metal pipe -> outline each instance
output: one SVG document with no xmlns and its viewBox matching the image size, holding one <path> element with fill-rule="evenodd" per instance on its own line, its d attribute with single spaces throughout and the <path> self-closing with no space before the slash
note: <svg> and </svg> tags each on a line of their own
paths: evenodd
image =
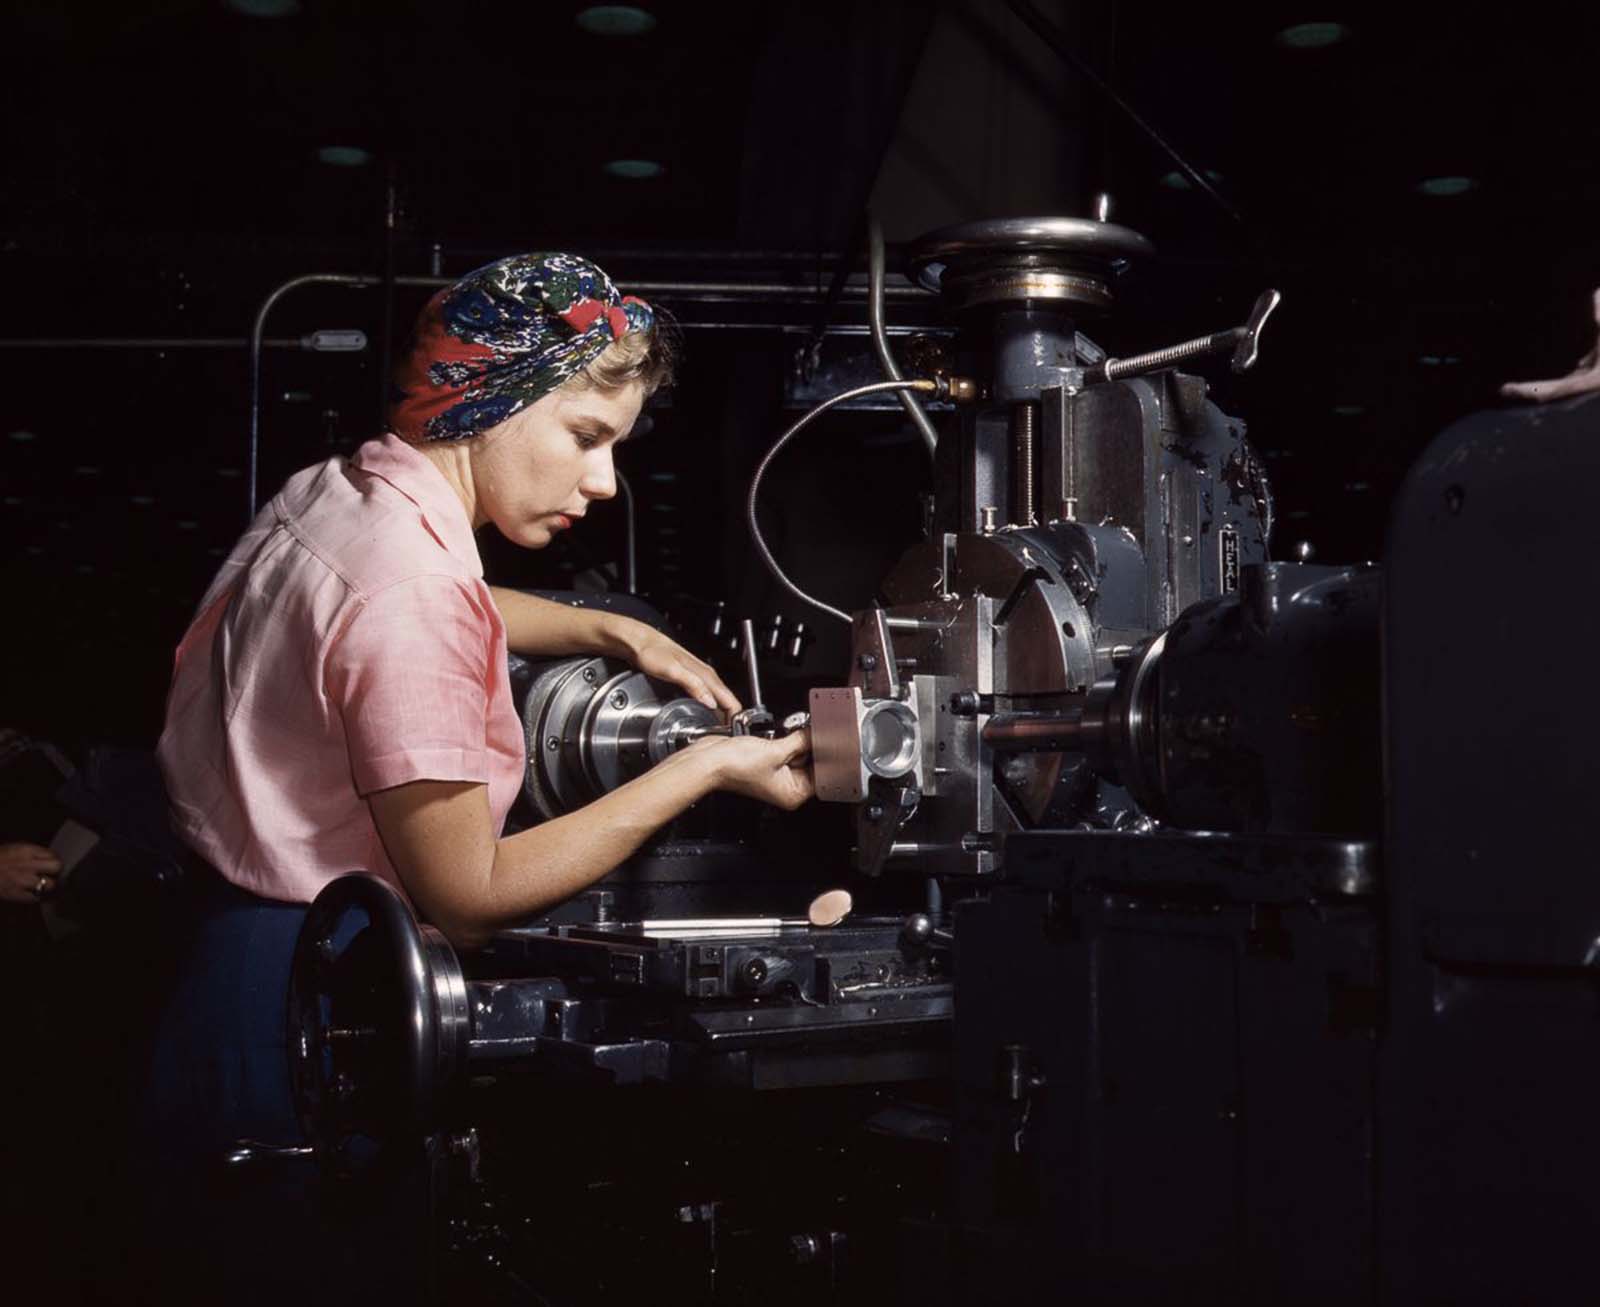
<svg viewBox="0 0 1600 1307">
<path fill-rule="evenodd" d="M 1057 713 L 1001 713 L 991 716 L 982 729 L 981 734 L 984 742 L 997 750 L 1009 752 L 1053 752 L 1080 751 L 1083 747 L 1083 713 L 1080 707 Z"/>
<path fill-rule="evenodd" d="M 319 284 L 367 287 L 376 284 L 377 279 L 369 276 L 345 274 L 308 274 L 288 280 L 271 292 L 262 303 L 255 317 L 250 338 L 250 403 L 246 482 L 248 511 L 247 522 L 254 520 L 257 506 L 257 489 L 261 378 L 261 355 L 267 317 L 279 301 L 291 291 L 305 285 Z"/>
<path fill-rule="evenodd" d="M 626 591 L 631 594 L 638 594 L 636 558 L 636 512 L 635 501 L 631 485 L 620 469 L 614 469 L 615 476 L 622 495 L 625 513 L 625 544 L 624 577 Z"/>
<path fill-rule="evenodd" d="M 889 380 L 904 380 L 889 349 L 884 322 L 884 247 L 882 227 L 875 214 L 868 213 L 869 259 L 868 315 L 874 346 L 882 369 Z M 936 453 L 937 434 L 921 405 L 909 391 L 899 391 L 899 399 L 908 416 L 918 429 L 931 457 Z"/>
<path fill-rule="evenodd" d="M 853 388 L 831 397 L 806 413 L 785 431 L 762 458 L 752 478 L 746 506 L 748 528 L 759 555 L 770 572 L 785 590 L 796 599 L 847 624 L 851 621 L 849 614 L 807 594 L 796 586 L 781 569 L 760 532 L 756 511 L 761 480 L 769 466 L 789 441 L 817 417 L 837 404 L 868 394 L 903 388 L 931 393 L 938 390 L 938 383 L 927 378 L 905 381 L 886 381 Z"/>
</svg>

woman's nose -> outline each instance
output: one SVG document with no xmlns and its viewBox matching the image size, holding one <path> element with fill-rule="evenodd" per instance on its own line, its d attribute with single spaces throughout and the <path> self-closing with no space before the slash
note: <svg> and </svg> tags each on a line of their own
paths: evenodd
<svg viewBox="0 0 1600 1307">
<path fill-rule="evenodd" d="M 590 499 L 610 499 L 616 495 L 616 478 L 611 450 L 609 443 L 590 452 L 586 459 L 584 472 L 579 484 L 580 493 Z"/>
</svg>

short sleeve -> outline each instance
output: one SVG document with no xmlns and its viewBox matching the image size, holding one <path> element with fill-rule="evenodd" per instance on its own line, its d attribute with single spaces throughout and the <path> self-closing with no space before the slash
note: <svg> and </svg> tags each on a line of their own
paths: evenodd
<svg viewBox="0 0 1600 1307">
<path fill-rule="evenodd" d="M 354 785 L 361 795 L 421 779 L 489 782 L 494 767 L 486 736 L 491 667 L 504 659 L 504 628 L 485 588 L 471 580 L 444 575 L 425 575 L 407 579 L 367 597 L 330 649 L 325 668 L 325 687 L 335 710 L 342 719 Z"/>
</svg>

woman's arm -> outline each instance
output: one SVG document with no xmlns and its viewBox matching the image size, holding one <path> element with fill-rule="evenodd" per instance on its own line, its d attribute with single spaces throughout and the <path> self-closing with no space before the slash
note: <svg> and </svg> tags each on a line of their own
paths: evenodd
<svg viewBox="0 0 1600 1307">
<path fill-rule="evenodd" d="M 495 839 L 484 784 L 420 780 L 371 794 L 368 801 L 379 833 L 399 877 L 421 913 L 460 948 L 478 947 L 499 927 L 536 915 L 600 879 L 636 850 L 652 832 L 714 789 L 728 789 L 793 810 L 814 792 L 809 774 L 799 763 L 810 748 L 808 734 L 799 732 L 775 741 L 751 737 L 721 737 L 704 740 L 581 809 L 507 838 Z"/>
<path fill-rule="evenodd" d="M 708 707 L 737 713 L 741 705 L 713 668 L 646 623 L 615 613 L 579 608 L 504 588 L 490 586 L 490 593 L 506 627 L 508 648 L 524 656 L 603 655 L 623 659 L 647 674 L 678 685 Z"/>
</svg>

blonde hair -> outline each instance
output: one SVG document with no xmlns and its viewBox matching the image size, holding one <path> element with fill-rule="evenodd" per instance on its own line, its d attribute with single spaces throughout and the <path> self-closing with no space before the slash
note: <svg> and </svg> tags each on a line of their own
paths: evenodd
<svg viewBox="0 0 1600 1307">
<path fill-rule="evenodd" d="M 675 323 L 657 307 L 654 321 L 648 329 L 631 331 L 612 343 L 596 358 L 569 380 L 568 385 L 591 387 L 603 390 L 616 390 L 636 381 L 642 384 L 647 397 L 660 388 L 673 384 L 681 351 L 681 335 Z"/>
</svg>

